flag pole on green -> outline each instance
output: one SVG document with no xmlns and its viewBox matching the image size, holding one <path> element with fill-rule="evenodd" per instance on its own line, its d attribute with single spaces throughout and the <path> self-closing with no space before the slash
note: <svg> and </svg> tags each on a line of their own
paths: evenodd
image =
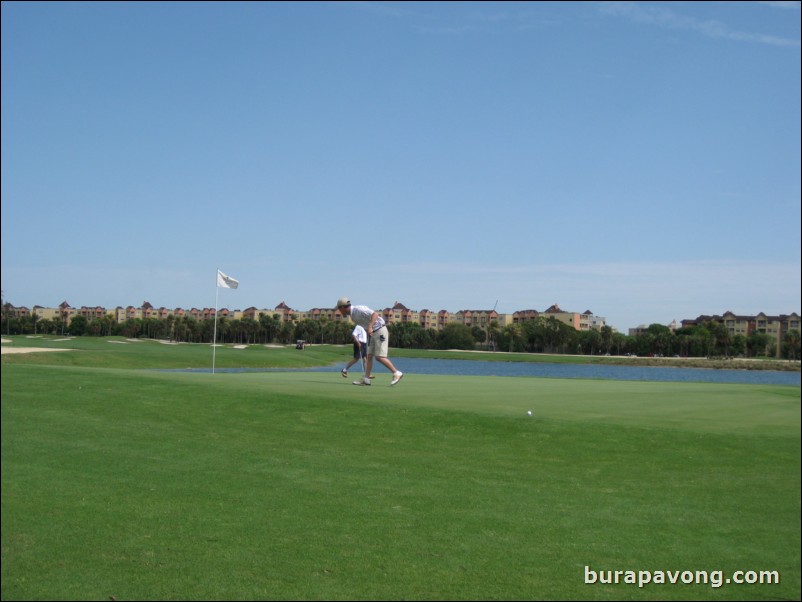
<svg viewBox="0 0 802 602">
<path fill-rule="evenodd" d="M 228 276 L 218 269 L 217 269 L 216 292 L 213 339 L 212 347 L 213 349 L 213 355 L 212 374 L 215 374 L 216 352 L 216 341 L 217 321 L 218 305 L 219 289 L 222 288 L 236 289 L 240 283 L 235 279 Z"/>
</svg>

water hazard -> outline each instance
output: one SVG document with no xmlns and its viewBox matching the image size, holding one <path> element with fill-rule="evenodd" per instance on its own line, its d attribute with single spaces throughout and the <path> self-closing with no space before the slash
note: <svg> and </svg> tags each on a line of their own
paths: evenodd
<svg viewBox="0 0 802 602">
<path fill-rule="evenodd" d="M 802 383 L 802 376 L 800 372 L 760 370 L 742 370 L 666 367 L 584 364 L 564 364 L 415 358 L 391 358 L 399 370 L 413 374 L 483 376 L 535 377 L 677 382 L 700 382 L 746 384 L 784 385 L 800 387 Z M 217 368 L 216 372 L 301 371 L 324 372 L 338 372 L 345 366 L 345 359 L 342 364 L 309 368 L 291 369 L 245 369 Z M 374 367 L 374 373 L 387 371 L 377 363 Z M 358 377 L 358 370 L 351 373 Z M 208 371 L 196 369 L 192 371 Z"/>
</svg>

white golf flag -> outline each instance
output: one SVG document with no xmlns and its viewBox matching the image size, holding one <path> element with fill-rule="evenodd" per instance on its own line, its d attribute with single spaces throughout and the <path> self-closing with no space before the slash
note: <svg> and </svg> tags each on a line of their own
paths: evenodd
<svg viewBox="0 0 802 602">
<path fill-rule="evenodd" d="M 229 277 L 219 270 L 217 270 L 217 286 L 226 288 L 235 289 L 238 287 L 239 283 L 236 279 Z"/>
</svg>

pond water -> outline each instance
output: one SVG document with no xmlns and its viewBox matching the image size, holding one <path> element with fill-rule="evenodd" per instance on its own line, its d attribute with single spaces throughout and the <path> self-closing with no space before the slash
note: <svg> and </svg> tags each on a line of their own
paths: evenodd
<svg viewBox="0 0 802 602">
<path fill-rule="evenodd" d="M 596 379 L 646 381 L 731 383 L 740 384 L 760 384 L 802 386 L 802 377 L 800 372 L 760 370 L 737 370 L 671 367 L 660 367 L 582 364 L 563 364 L 414 358 L 391 358 L 396 367 L 405 373 L 414 374 L 493 376 Z M 337 365 L 298 369 L 239 369 L 217 368 L 215 372 L 293 371 L 339 372 L 347 361 Z M 387 371 L 382 365 L 374 364 L 374 375 Z M 359 369 L 355 365 L 350 374 L 359 377 Z"/>
<path fill-rule="evenodd" d="M 732 383 L 751 384 L 775 384 L 800 386 L 802 382 L 801 373 L 795 372 L 752 370 L 730 370 L 691 368 L 581 364 L 563 364 L 516 362 L 499 362 L 464 360 L 398 358 L 392 360 L 398 369 L 412 373 L 510 376 L 527 377 L 603 379 L 651 381 Z"/>
</svg>

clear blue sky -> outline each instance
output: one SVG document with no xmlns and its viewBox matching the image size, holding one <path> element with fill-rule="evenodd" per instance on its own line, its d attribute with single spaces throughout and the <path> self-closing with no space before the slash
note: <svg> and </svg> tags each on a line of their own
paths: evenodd
<svg viewBox="0 0 802 602">
<path fill-rule="evenodd" d="M 398 301 L 415 310 L 497 309 L 504 313 L 559 304 L 565 311 L 591 311 L 619 330 L 722 312 L 782 314 L 800 311 L 800 2 L 556 2 L 38 3 L 2 2 L 2 286 L 4 300 L 18 306 L 102 306 L 211 307 L 246 308 L 272 308 L 282 301 L 299 310 L 332 306 L 342 294 L 378 309 Z M 217 268 L 240 281 L 238 290 L 215 289 Z"/>
</svg>

